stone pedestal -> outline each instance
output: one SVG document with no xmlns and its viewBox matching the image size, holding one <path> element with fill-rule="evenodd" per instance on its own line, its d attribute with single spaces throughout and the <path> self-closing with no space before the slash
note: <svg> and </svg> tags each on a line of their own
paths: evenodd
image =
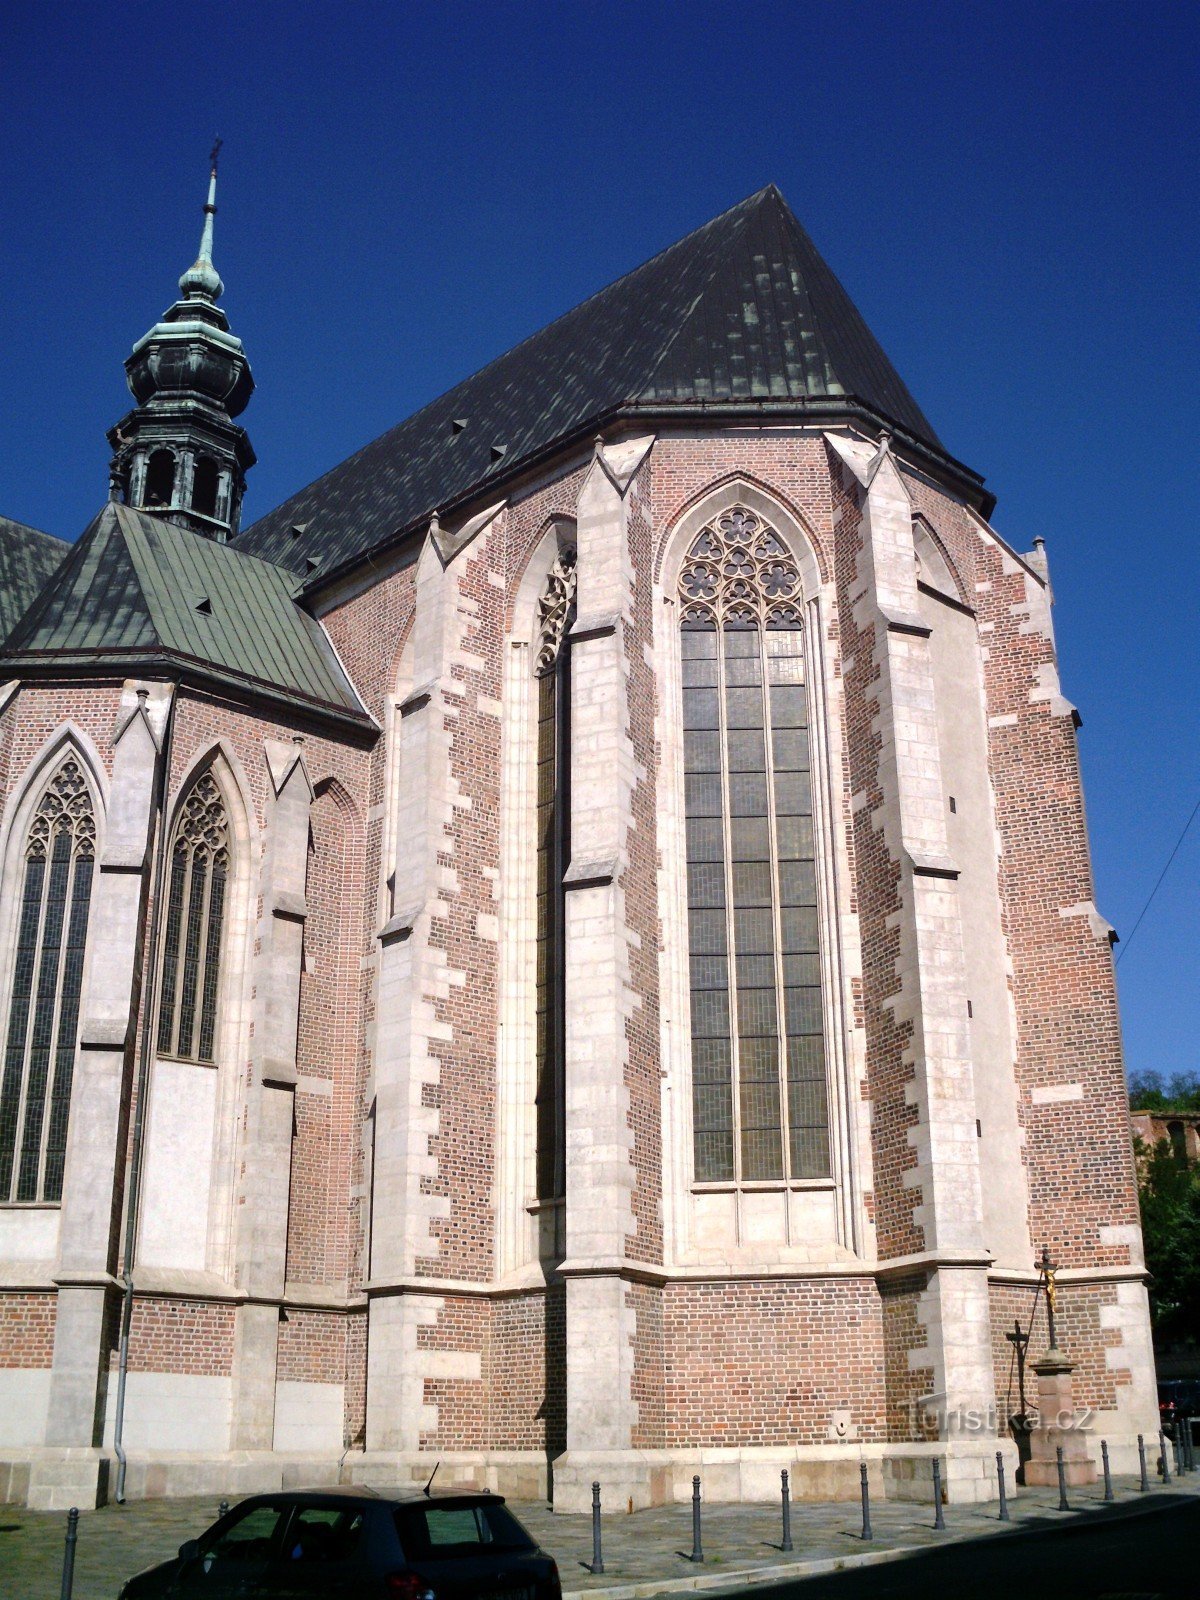
<svg viewBox="0 0 1200 1600">
<path fill-rule="evenodd" d="M 1033 1365 L 1038 1379 L 1038 1424 L 1030 1431 L 1030 1458 L 1025 1466 L 1024 1482 L 1029 1486 L 1058 1487 L 1057 1448 L 1063 1449 L 1066 1484 L 1073 1487 L 1095 1483 L 1098 1469 L 1089 1454 L 1087 1436 L 1077 1417 L 1073 1399 L 1072 1377 L 1073 1367 L 1056 1349 L 1051 1349 L 1044 1360 Z"/>
</svg>

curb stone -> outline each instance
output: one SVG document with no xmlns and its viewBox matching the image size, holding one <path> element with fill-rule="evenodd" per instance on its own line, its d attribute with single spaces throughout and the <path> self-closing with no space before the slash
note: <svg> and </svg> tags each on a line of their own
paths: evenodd
<svg viewBox="0 0 1200 1600">
<path fill-rule="evenodd" d="M 721 1572 L 675 1576 L 571 1590 L 563 1588 L 562 1600 L 653 1600 L 653 1597 L 737 1588 L 787 1580 L 798 1580 L 832 1575 L 844 1571 L 867 1568 L 952 1545 L 974 1542 L 1021 1533 L 1032 1536 L 1078 1526 L 1085 1520 L 1098 1517 L 1107 1520 L 1132 1520 L 1167 1510 L 1177 1496 L 1157 1501 L 1143 1506 L 1135 1501 L 1112 1507 L 1102 1503 L 1081 1505 L 1048 1525 L 1029 1526 L 1016 1522 L 996 1525 L 985 1532 L 979 1530 L 949 1531 L 934 1544 L 906 1545 L 817 1559 L 802 1559 L 751 1568 L 730 1568 Z"/>
</svg>

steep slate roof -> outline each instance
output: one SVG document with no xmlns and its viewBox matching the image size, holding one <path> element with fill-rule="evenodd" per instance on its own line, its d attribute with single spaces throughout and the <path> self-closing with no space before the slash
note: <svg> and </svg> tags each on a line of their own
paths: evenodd
<svg viewBox="0 0 1200 1600">
<path fill-rule="evenodd" d="M 65 541 L 0 515 L 0 639 L 12 628 L 62 561 L 70 547 Z"/>
<path fill-rule="evenodd" d="M 0 646 L 0 667 L 27 677 L 39 667 L 137 670 L 153 665 L 216 685 L 250 687 L 261 696 L 368 726 L 372 725 L 319 623 L 299 607 L 293 597 L 294 581 L 285 570 L 124 505 L 110 501 L 73 547 L 57 575 Z"/>
<path fill-rule="evenodd" d="M 888 423 L 924 457 L 950 469 L 978 495 L 981 479 L 948 457 L 932 428 L 850 300 L 773 184 L 744 201 L 556 320 L 296 494 L 241 534 L 237 546 L 306 574 L 309 589 L 390 539 L 576 437 L 587 438 L 603 419 L 619 414 L 683 415 L 685 407 L 742 408 L 753 413 L 807 409 L 820 416 L 868 415 Z"/>
</svg>

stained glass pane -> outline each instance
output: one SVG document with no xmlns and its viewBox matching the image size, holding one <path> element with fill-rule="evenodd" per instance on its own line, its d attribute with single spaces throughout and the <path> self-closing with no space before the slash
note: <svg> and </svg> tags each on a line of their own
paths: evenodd
<svg viewBox="0 0 1200 1600">
<path fill-rule="evenodd" d="M 87 786 L 77 760 L 68 757 L 55 774 L 36 809 L 28 838 L 0 1103 L 0 1202 L 58 1202 L 61 1194 L 94 856 L 95 825 Z"/>
<path fill-rule="evenodd" d="M 165 1053 L 173 1052 L 174 1046 L 173 1028 L 175 1011 L 184 891 L 189 859 L 188 851 L 181 841 L 173 852 L 168 897 L 168 907 L 164 932 L 164 954 L 158 1042 L 159 1051 Z"/>
<path fill-rule="evenodd" d="M 691 544 L 681 575 L 683 690 L 696 1175 L 751 1180 L 780 1179 L 788 1168 L 794 1177 L 828 1172 L 828 1143 L 807 700 L 800 577 L 784 541 L 751 510 L 738 506 L 707 525 Z M 737 1001 L 730 1006 L 728 953 L 732 952 Z M 726 1037 L 732 1019 L 737 1036 Z"/>
<path fill-rule="evenodd" d="M 228 827 L 223 801 L 212 773 L 205 773 L 193 784 L 182 805 L 173 848 L 163 933 L 163 955 L 157 1039 L 159 1051 L 186 1059 L 214 1061 L 220 986 L 221 952 L 228 878 Z"/>
<path fill-rule="evenodd" d="M 71 861 L 71 836 L 64 830 L 55 834 L 47 889 L 41 953 L 28 1058 L 21 1156 L 16 1193 L 18 1203 L 36 1200 L 43 1139 L 43 1122 L 49 1072 L 54 1041 L 61 948 Z"/>
<path fill-rule="evenodd" d="M 55 1072 L 47 1134 L 42 1194 L 43 1200 L 55 1202 L 61 1199 L 71 1092 L 77 1044 L 79 1012 L 92 883 L 93 861 L 90 857 L 77 858 L 71 896 L 71 907 L 64 955 L 62 988 L 55 1060 Z"/>
<path fill-rule="evenodd" d="M 0 1096 L 0 1201 L 9 1199 L 15 1156 L 19 1112 L 26 1057 L 28 1027 L 46 868 L 44 855 L 27 859 L 21 917 L 18 933 L 3 1086 Z"/>
</svg>

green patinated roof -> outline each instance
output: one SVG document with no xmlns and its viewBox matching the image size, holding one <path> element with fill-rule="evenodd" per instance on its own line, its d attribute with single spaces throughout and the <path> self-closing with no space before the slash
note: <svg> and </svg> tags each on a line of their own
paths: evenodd
<svg viewBox="0 0 1200 1600">
<path fill-rule="evenodd" d="M 70 546 L 60 539 L 0 515 L 0 640 L 12 629 L 67 554 Z"/>
<path fill-rule="evenodd" d="M 367 725 L 371 723 L 319 623 L 294 601 L 294 579 L 281 568 L 119 503 L 109 502 L 70 551 L 59 572 L 0 645 L 0 670 L 27 676 L 31 668 L 161 667 L 212 683 L 251 686 L 257 693 Z"/>
<path fill-rule="evenodd" d="M 953 474 L 967 493 L 984 500 L 980 478 L 948 457 L 937 435 L 848 296 L 775 187 L 769 185 L 548 325 L 303 489 L 242 533 L 237 546 L 304 574 L 309 590 L 441 511 L 446 511 L 616 417 L 688 417 L 704 409 L 757 417 L 774 411 L 822 420 L 864 415 L 890 427 L 918 456 Z"/>
</svg>

